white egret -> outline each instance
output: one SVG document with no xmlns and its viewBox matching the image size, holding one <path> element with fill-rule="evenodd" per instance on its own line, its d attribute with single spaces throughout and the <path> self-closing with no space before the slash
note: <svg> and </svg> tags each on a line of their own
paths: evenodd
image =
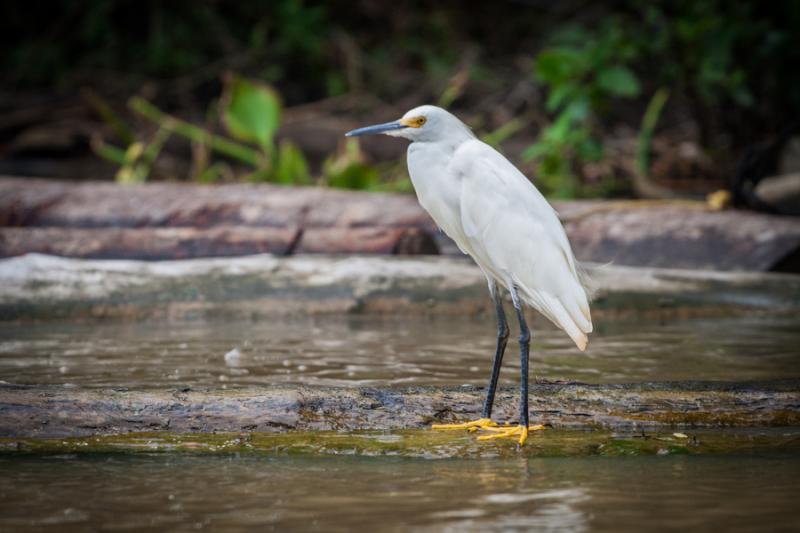
<svg viewBox="0 0 800 533">
<path fill-rule="evenodd" d="M 425 105 L 411 110 L 397 121 L 362 128 L 347 132 L 347 136 L 383 134 L 410 139 L 407 155 L 408 170 L 419 202 L 437 224 L 464 252 L 472 257 L 486 276 L 497 316 L 497 341 L 491 377 L 481 419 L 465 423 L 434 425 L 434 429 L 482 429 L 493 433 L 479 437 L 483 439 L 519 437 L 519 445 L 524 444 L 529 430 L 542 429 L 541 425 L 529 426 L 528 399 L 528 369 L 530 334 L 524 318 L 523 304 L 530 305 L 567 333 L 581 351 L 585 350 L 592 327 L 587 293 L 565 232 L 554 210 L 530 181 L 500 153 L 475 137 L 470 129 L 452 114 L 438 107 Z M 521 392 L 518 426 L 498 427 L 491 417 L 496 387 L 509 332 L 500 294 L 501 288 L 509 290 L 520 326 Z"/>
</svg>

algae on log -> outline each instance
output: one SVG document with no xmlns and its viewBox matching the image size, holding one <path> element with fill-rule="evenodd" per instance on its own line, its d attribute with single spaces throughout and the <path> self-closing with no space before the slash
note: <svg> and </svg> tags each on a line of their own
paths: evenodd
<svg viewBox="0 0 800 533">
<path fill-rule="evenodd" d="M 90 389 L 5 385 L 0 385 L 0 437 L 21 438 L 81 437 L 157 430 L 178 433 L 321 431 L 392 430 L 428 427 L 432 423 L 479 418 L 484 392 L 478 388 L 326 388 L 279 385 L 262 388 L 219 390 L 158 390 Z M 610 430 L 660 430 L 676 428 L 692 428 L 800 426 L 800 381 L 779 381 L 762 383 L 653 383 L 618 385 L 591 385 L 576 383 L 536 383 L 532 388 L 530 403 L 533 421 L 548 424 L 556 428 L 602 428 Z M 495 411 L 495 420 L 514 422 L 517 404 L 516 390 L 503 389 L 498 392 Z"/>
<path fill-rule="evenodd" d="M 478 441 L 474 435 L 463 431 L 449 432 L 418 429 L 385 431 L 329 431 L 272 433 L 254 432 L 181 434 L 164 431 L 50 439 L 38 438 L 0 438 L 0 454 L 69 454 L 148 453 L 340 455 L 411 457 L 431 459 L 450 458 L 517 458 L 521 456 L 553 457 L 727 454 L 800 453 L 800 429 L 732 429 L 692 430 L 685 434 L 673 432 L 619 432 L 603 430 L 586 431 L 549 429 L 543 432 L 533 432 L 522 449 L 512 440 Z"/>
</svg>

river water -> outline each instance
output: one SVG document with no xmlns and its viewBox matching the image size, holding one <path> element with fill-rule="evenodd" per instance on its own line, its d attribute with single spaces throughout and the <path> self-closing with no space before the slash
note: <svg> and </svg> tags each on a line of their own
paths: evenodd
<svg viewBox="0 0 800 533">
<path fill-rule="evenodd" d="M 140 454 L 30 455 L 0 454 L 0 531 L 460 531 L 638 532 L 643 531 L 800 531 L 797 496 L 800 491 L 800 454 L 761 451 L 744 454 L 613 457 L 499 457 L 427 459 L 404 457 L 325 456 L 280 454 Z M 266 321 L 176 321 L 132 323 L 109 322 L 0 324 L 0 380 L 10 383 L 79 387 L 176 388 L 190 386 L 228 387 L 282 383 L 347 386 L 376 386 L 485 384 L 494 344 L 492 318 L 414 318 L 349 316 Z M 800 377 L 800 322 L 796 315 L 740 315 L 679 320 L 599 321 L 588 352 L 581 355 L 561 332 L 535 324 L 532 373 L 541 378 L 577 380 L 595 383 L 658 380 L 768 380 Z M 517 384 L 516 342 L 512 338 L 501 380 L 504 385 Z"/>
<path fill-rule="evenodd" d="M 675 456 L 657 457 L 442 460 L 354 457 L 286 457 L 153 455 L 149 456 L 59 456 L 0 459 L 0 528 L 4 531 L 349 531 L 526 531 L 571 532 L 715 531 L 719 532 L 798 531 L 797 494 L 800 487 L 800 457 L 777 455 L 759 456 Z"/>
<path fill-rule="evenodd" d="M 132 323 L 107 322 L 75 323 L 0 324 L 0 380 L 21 384 L 60 384 L 96 387 L 162 388 L 166 387 L 263 385 L 273 383 L 294 383 L 337 386 L 458 385 L 467 383 L 481 385 L 488 379 L 494 347 L 494 327 L 492 318 L 439 317 L 427 318 L 352 316 L 268 321 L 192 321 Z M 534 328 L 531 373 L 541 378 L 575 380 L 593 383 L 684 380 L 762 380 L 800 377 L 800 319 L 796 316 L 739 316 L 735 317 L 637 321 L 618 320 L 599 322 L 586 353 L 580 353 L 563 333 L 550 327 Z M 518 383 L 517 344 L 512 336 L 500 380 L 504 386 Z"/>
</svg>

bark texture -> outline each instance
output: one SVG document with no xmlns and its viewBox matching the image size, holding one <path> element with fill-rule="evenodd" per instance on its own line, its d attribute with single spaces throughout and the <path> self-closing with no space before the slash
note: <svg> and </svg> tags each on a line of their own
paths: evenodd
<svg viewBox="0 0 800 533">
<path fill-rule="evenodd" d="M 0 261 L 0 320 L 119 318 L 194 318 L 198 317 L 263 318 L 301 313 L 373 313 L 472 314 L 490 311 L 485 278 L 476 266 L 463 258 L 299 255 L 290 257 L 263 255 L 232 258 L 211 258 L 171 261 L 86 260 L 32 254 Z M 611 265 L 589 270 L 599 292 L 591 310 L 594 318 L 656 318 L 702 316 L 711 313 L 796 313 L 800 295 L 800 277 L 782 274 L 735 273 L 637 268 Z"/>
<path fill-rule="evenodd" d="M 460 254 L 454 244 L 443 235 L 411 195 L 354 192 L 311 187 L 293 188 L 262 184 L 231 184 L 212 186 L 166 183 L 125 186 L 102 182 L 63 182 L 25 178 L 0 177 L 0 258 L 35 252 L 82 258 L 178 259 L 183 258 L 245 255 L 266 252 L 284 255 L 296 253 Z M 727 270 L 800 271 L 800 219 L 741 211 L 709 211 L 703 203 L 680 201 L 584 201 L 555 203 L 579 260 L 641 266 Z"/>
<path fill-rule="evenodd" d="M 288 430 L 385 430 L 425 427 L 432 423 L 458 421 L 479 418 L 484 391 L 476 388 L 407 388 L 399 389 L 278 386 L 237 390 L 180 390 L 66 389 L 59 387 L 23 387 L 7 385 L 0 386 L 0 437 L 26 438 L 71 437 L 160 430 L 176 433 L 197 433 L 255 431 L 280 432 Z M 740 427 L 800 426 L 800 385 L 795 381 L 762 383 L 652 383 L 621 385 L 590 385 L 578 383 L 533 383 L 530 405 L 533 423 L 544 423 L 560 428 L 603 428 L 615 430 Z M 516 422 L 517 395 L 515 390 L 501 389 L 496 397 L 495 420 Z"/>
</svg>

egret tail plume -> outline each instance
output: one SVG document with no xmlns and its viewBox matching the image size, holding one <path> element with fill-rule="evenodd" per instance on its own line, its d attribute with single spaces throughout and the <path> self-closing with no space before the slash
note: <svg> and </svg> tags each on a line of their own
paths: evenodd
<svg viewBox="0 0 800 533">
<path fill-rule="evenodd" d="M 574 297 L 558 297 L 543 291 L 534 291 L 522 283 L 517 282 L 523 300 L 529 305 L 541 313 L 557 326 L 566 332 L 580 350 L 584 352 L 588 344 L 588 338 L 587 334 L 592 332 L 593 328 L 587 300 L 582 287 L 577 283 L 573 288 L 573 292 L 581 292 Z"/>
<path fill-rule="evenodd" d="M 597 284 L 590 274 L 588 273 L 586 269 L 581 263 L 576 261 L 576 273 L 580 284 L 583 288 L 589 302 L 593 301 L 597 293 L 598 289 Z M 588 311 L 588 304 L 587 306 L 587 313 Z"/>
</svg>

